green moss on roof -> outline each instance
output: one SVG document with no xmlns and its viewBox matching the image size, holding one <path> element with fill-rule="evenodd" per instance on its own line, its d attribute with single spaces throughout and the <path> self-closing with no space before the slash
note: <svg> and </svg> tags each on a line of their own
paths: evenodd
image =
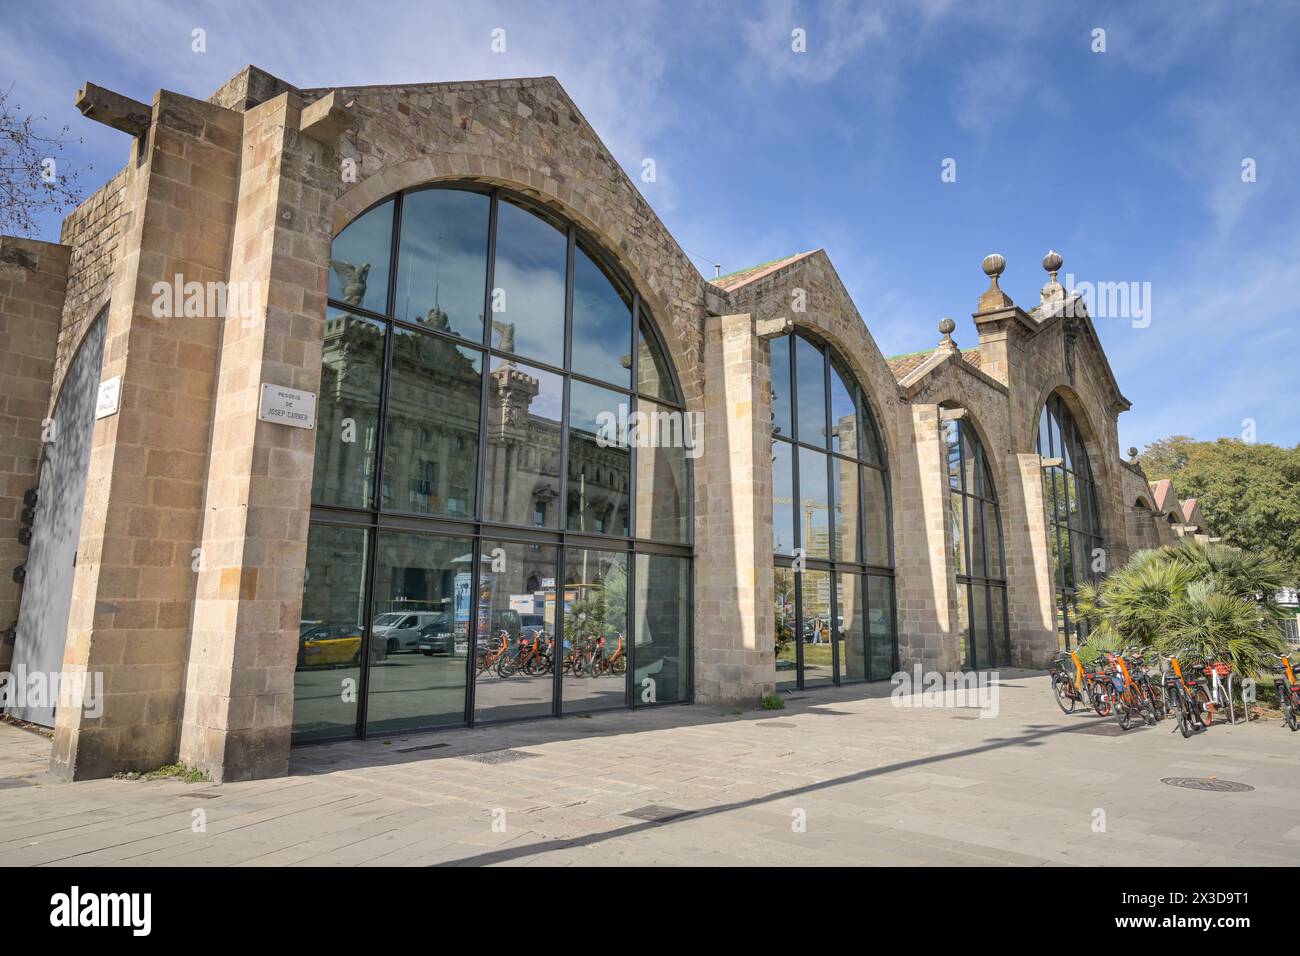
<svg viewBox="0 0 1300 956">
<path fill-rule="evenodd" d="M 750 272 L 756 271 L 799 255 L 799 253 L 793 253 L 788 255 L 778 257 L 768 261 L 753 265 L 718 276 L 710 281 L 717 282 Z"/>
</svg>

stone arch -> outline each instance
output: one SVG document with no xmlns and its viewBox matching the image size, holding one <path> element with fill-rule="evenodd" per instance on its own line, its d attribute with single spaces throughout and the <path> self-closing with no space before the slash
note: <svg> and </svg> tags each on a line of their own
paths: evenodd
<svg viewBox="0 0 1300 956">
<path fill-rule="evenodd" d="M 980 414 L 972 408 L 973 403 L 955 396 L 944 398 L 937 402 L 940 408 L 952 408 L 957 407 L 965 409 L 966 413 L 962 420 L 974 429 L 977 437 L 985 451 L 985 459 L 992 471 L 995 485 L 995 496 L 1000 505 L 1004 502 L 1007 489 L 1006 472 L 1003 456 L 997 453 L 998 445 L 993 440 L 983 423 Z"/>
<path fill-rule="evenodd" d="M 97 323 L 108 321 L 108 312 L 111 301 L 111 292 L 105 292 L 91 303 L 77 310 L 76 318 L 70 318 L 65 311 L 61 324 L 61 331 L 70 328 L 76 328 L 75 338 L 69 345 L 66 353 L 60 347 L 60 355 L 67 354 L 66 360 L 60 362 L 51 385 L 50 399 L 48 408 L 51 413 L 56 409 L 63 390 L 68 372 L 76 360 L 87 340 L 88 335 Z"/>
<path fill-rule="evenodd" d="M 1040 390 L 1033 408 L 1033 415 L 1025 436 L 1020 443 L 1023 451 L 1033 453 L 1041 414 L 1049 398 L 1058 393 L 1083 433 L 1083 439 L 1094 477 L 1098 482 L 1109 477 L 1106 467 L 1106 459 L 1102 442 L 1102 433 L 1088 407 L 1066 377 L 1058 376 L 1045 383 Z"/>
<path fill-rule="evenodd" d="M 557 185 L 547 176 L 490 156 L 457 154 L 455 165 L 478 171 L 474 173 L 447 171 L 448 157 L 430 154 L 394 163 L 357 183 L 336 199 L 332 217 L 331 238 L 371 207 L 396 193 L 426 185 L 473 185 L 497 187 L 513 192 L 573 223 L 595 243 L 608 261 L 618 267 L 642 298 L 669 357 L 688 407 L 695 407 L 700 400 L 698 377 L 693 347 L 683 335 L 680 316 L 674 315 L 668 296 L 655 280 L 652 266 L 637 255 L 632 245 L 620 237 L 620 230 L 589 203 L 574 193 L 569 199 L 562 198 Z M 677 245 L 656 217 L 641 226 L 654 229 L 661 244 Z"/>
</svg>

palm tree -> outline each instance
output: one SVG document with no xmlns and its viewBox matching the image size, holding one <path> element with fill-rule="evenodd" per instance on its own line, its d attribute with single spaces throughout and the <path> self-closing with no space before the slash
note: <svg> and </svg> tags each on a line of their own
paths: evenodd
<svg viewBox="0 0 1300 956">
<path fill-rule="evenodd" d="M 1093 624 L 1092 636 L 1083 653 L 1087 659 L 1125 647 L 1154 648 L 1162 653 L 1227 662 L 1240 677 L 1258 677 L 1266 673 L 1271 662 L 1267 654 L 1283 652 L 1280 609 L 1273 603 L 1274 592 L 1287 585 L 1287 572 L 1278 562 L 1224 545 L 1189 543 L 1136 553 L 1127 565 L 1114 571 L 1100 585 L 1080 587 L 1078 598 L 1079 615 Z"/>
</svg>

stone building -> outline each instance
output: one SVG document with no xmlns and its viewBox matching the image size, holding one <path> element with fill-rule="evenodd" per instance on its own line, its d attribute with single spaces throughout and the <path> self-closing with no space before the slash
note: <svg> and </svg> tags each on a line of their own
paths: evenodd
<svg viewBox="0 0 1300 956">
<path fill-rule="evenodd" d="M 1061 256 L 1047 254 L 1048 280 L 1026 311 L 1002 287 L 1003 257 L 984 259 L 986 290 L 970 298 L 979 341 L 956 345 L 947 319 L 932 350 L 885 358 L 824 251 L 806 252 L 711 281 L 701 276 L 554 78 L 303 90 L 250 66 L 205 100 L 161 90 L 147 104 L 87 83 L 77 99 L 83 115 L 124 132 L 128 165 L 65 220 L 60 244 L 0 239 L 0 472 L 0 625 L 14 624 L 4 651 L 14 671 L 103 676 L 102 708 L 27 705 L 18 715 L 54 726 L 53 768 L 77 779 L 182 760 L 227 780 L 285 773 L 293 743 L 623 707 L 757 699 L 775 690 L 887 678 L 899 668 L 1041 667 L 1074 634 L 1073 587 L 1144 547 L 1206 532 L 1196 507 L 1119 455 L 1115 420 L 1128 407 L 1081 300 L 1056 282 Z M 568 667 L 536 666 L 547 648 Z"/>
</svg>

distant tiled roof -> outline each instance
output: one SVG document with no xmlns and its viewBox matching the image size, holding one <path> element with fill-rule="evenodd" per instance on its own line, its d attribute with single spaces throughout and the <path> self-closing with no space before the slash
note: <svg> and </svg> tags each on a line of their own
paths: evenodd
<svg viewBox="0 0 1300 956">
<path fill-rule="evenodd" d="M 1163 512 L 1168 510 L 1167 506 L 1172 488 L 1172 483 L 1170 479 L 1162 479 L 1151 484 L 1156 509 Z"/>
<path fill-rule="evenodd" d="M 812 254 L 815 250 L 796 254 L 757 265 L 713 279 L 711 283 L 725 291 L 731 291 L 748 283 L 764 277 L 787 265 Z"/>
<path fill-rule="evenodd" d="M 933 354 L 933 350 L 921 351 L 887 358 L 886 361 L 894 375 L 896 379 L 900 381 L 918 367 Z"/>
<path fill-rule="evenodd" d="M 887 358 L 886 361 L 897 380 L 901 381 L 935 353 L 932 349 Z M 975 368 L 980 368 L 981 360 L 980 351 L 977 347 L 961 351 L 962 359 Z"/>
</svg>

